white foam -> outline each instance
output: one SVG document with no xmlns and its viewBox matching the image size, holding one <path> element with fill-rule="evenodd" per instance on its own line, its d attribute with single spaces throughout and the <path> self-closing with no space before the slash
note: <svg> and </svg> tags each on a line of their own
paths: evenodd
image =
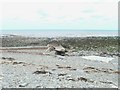
<svg viewBox="0 0 120 90">
<path fill-rule="evenodd" d="M 103 62 L 110 63 L 108 62 L 114 59 L 115 58 L 107 57 L 95 56 L 82 56 L 82 58 L 89 60 L 101 61 Z"/>
</svg>

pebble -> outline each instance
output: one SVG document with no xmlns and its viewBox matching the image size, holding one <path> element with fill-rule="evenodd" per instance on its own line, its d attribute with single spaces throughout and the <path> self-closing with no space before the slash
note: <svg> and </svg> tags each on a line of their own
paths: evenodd
<svg viewBox="0 0 120 90">
<path fill-rule="evenodd" d="M 29 84 L 27 83 L 23 83 L 18 86 L 20 87 L 25 87 Z"/>
</svg>

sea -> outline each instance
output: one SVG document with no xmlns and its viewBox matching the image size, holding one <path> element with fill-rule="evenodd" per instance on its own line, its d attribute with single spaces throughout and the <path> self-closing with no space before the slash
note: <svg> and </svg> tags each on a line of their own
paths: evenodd
<svg viewBox="0 0 120 90">
<path fill-rule="evenodd" d="M 105 37 L 110 36 L 118 36 L 118 30 L 61 30 L 58 29 L 54 30 L 2 30 L 1 35 L 19 35 L 23 36 L 36 37 L 86 37 L 93 36 L 97 37 L 98 36 L 107 36 Z"/>
</svg>

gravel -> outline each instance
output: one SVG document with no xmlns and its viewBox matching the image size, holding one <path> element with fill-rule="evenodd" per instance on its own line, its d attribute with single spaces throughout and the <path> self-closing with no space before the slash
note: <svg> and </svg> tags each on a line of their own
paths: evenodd
<svg viewBox="0 0 120 90">
<path fill-rule="evenodd" d="M 48 55 L 41 55 L 22 53 L 16 53 L 8 52 L 4 52 L 2 53 L 2 57 L 0 60 L 0 65 L 2 72 L 0 75 L 0 83 L 3 85 L 0 87 L 7 88 L 22 88 L 20 87 L 29 88 L 117 88 L 118 86 L 118 74 L 113 72 L 118 71 L 118 58 L 116 57 L 112 57 L 115 58 L 111 61 L 107 63 L 105 62 L 88 60 L 81 57 L 83 56 L 77 55 L 62 56 Z M 9 60 L 9 58 L 11 58 L 14 60 Z M 1 79 L 2 77 L 2 81 Z"/>
</svg>

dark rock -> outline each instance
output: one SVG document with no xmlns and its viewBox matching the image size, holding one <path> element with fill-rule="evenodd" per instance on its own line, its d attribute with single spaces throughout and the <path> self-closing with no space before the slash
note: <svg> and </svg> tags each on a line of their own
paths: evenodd
<svg viewBox="0 0 120 90">
<path fill-rule="evenodd" d="M 20 64 L 24 64 L 24 62 L 13 62 L 13 65 Z"/>
<path fill-rule="evenodd" d="M 60 51 L 54 50 L 56 51 L 55 54 L 58 55 L 65 56 L 65 52 L 64 51 Z"/>
<path fill-rule="evenodd" d="M 45 71 L 36 71 L 32 74 L 44 74 L 49 73 L 51 72 Z"/>
<path fill-rule="evenodd" d="M 81 77 L 77 79 L 83 81 L 87 82 L 89 80 L 83 77 Z"/>
<path fill-rule="evenodd" d="M 69 78 L 66 80 L 71 81 L 76 81 L 76 80 L 72 78 Z"/>
<path fill-rule="evenodd" d="M 20 87 L 25 87 L 29 84 L 28 83 L 24 83 L 20 85 L 18 86 Z"/>
<path fill-rule="evenodd" d="M 7 59 L 4 57 L 2 57 L 2 59 Z"/>
<path fill-rule="evenodd" d="M 66 74 L 58 74 L 58 76 L 64 76 L 68 74 Z"/>
</svg>

